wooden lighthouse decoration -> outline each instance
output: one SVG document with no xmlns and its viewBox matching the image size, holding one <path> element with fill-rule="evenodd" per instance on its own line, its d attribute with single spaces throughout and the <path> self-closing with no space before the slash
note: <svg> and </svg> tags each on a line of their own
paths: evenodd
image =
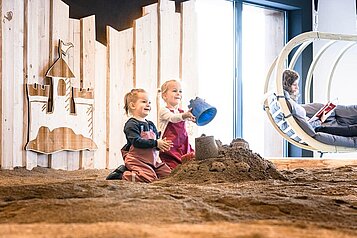
<svg viewBox="0 0 357 238">
<path fill-rule="evenodd" d="M 45 154 L 50 154 L 61 151 L 70 151 L 93 150 L 98 149 L 93 139 L 93 114 L 94 94 L 93 89 L 85 89 L 72 87 L 71 80 L 75 77 L 64 58 L 69 50 L 74 45 L 71 43 L 66 44 L 60 39 L 58 49 L 59 53 L 59 57 L 49 69 L 45 75 L 50 79 L 50 85 L 30 84 L 27 85 L 27 93 L 29 105 L 29 130 L 28 141 L 25 148 L 32 151 Z"/>
</svg>

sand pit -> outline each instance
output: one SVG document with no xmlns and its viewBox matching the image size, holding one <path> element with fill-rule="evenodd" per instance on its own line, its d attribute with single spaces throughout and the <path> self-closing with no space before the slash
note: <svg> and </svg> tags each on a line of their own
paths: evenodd
<svg viewBox="0 0 357 238">
<path fill-rule="evenodd" d="M 95 170 L 65 171 L 39 168 L 29 171 L 22 168 L 0 171 L 0 237 L 222 237 L 357 237 L 357 166 L 349 165 L 333 168 L 278 170 L 273 164 L 246 148 L 230 145 L 220 147 L 219 157 L 200 161 L 191 161 L 179 168 L 167 179 L 150 184 L 104 180 L 110 170 Z"/>
</svg>

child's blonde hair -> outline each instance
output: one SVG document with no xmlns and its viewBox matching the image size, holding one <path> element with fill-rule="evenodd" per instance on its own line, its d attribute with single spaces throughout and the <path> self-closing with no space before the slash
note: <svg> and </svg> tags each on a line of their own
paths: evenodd
<svg viewBox="0 0 357 238">
<path fill-rule="evenodd" d="M 168 91 L 168 85 L 171 83 L 177 83 L 181 84 L 182 83 L 178 80 L 173 79 L 171 80 L 166 81 L 164 84 L 163 83 L 159 91 L 161 93 L 161 97 L 163 97 L 163 94 L 166 93 L 167 89 Z"/>
<path fill-rule="evenodd" d="M 136 102 L 138 98 L 138 94 L 141 93 L 145 93 L 147 92 L 143 89 L 139 89 L 141 88 L 137 89 L 133 89 L 124 96 L 124 108 L 126 115 L 129 115 L 130 112 L 131 114 L 129 104 L 132 102 Z"/>
</svg>

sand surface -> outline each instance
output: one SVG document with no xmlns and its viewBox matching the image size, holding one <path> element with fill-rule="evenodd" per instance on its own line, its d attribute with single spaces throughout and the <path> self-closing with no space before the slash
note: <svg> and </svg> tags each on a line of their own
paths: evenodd
<svg viewBox="0 0 357 238">
<path fill-rule="evenodd" d="M 0 170 L 0 237 L 203 237 L 243 237 L 247 238 L 280 237 L 357 237 L 357 165 L 348 165 L 336 168 L 277 170 L 273 164 L 247 149 L 224 148 L 219 157 L 201 161 L 190 161 L 179 168 L 167 179 L 149 184 L 120 181 L 105 181 L 110 170 L 92 170 L 64 171 L 38 167 L 30 171 L 20 168 L 12 170 Z"/>
</svg>

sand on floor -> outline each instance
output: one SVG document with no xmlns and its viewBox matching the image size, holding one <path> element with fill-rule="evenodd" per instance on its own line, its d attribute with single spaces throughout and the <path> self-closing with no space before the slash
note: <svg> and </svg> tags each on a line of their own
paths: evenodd
<svg viewBox="0 0 357 238">
<path fill-rule="evenodd" d="M 13 170 L 0 170 L 0 237 L 203 237 L 318 237 L 357 237 L 357 165 L 346 165 L 335 168 L 297 168 L 289 170 L 278 170 L 274 164 L 248 149 L 232 145 L 220 147 L 220 153 L 216 158 L 189 161 L 175 170 L 169 178 L 149 184 L 104 180 L 110 170 L 89 170 L 67 171 L 36 167 L 30 171 L 23 168 L 17 168 Z"/>
</svg>

